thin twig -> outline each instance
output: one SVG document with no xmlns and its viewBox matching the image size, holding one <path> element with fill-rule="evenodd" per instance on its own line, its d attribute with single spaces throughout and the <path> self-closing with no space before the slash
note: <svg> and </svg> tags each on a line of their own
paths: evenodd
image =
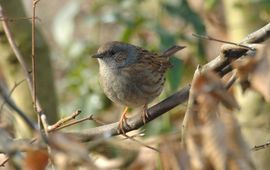
<svg viewBox="0 0 270 170">
<path fill-rule="evenodd" d="M 5 33 L 10 46 L 19 62 L 23 70 L 23 72 L 27 81 L 28 87 L 33 101 L 35 100 L 33 86 L 33 80 L 30 72 L 29 72 L 23 56 L 22 55 L 18 47 L 10 30 L 7 20 L 5 20 L 6 17 L 5 16 L 2 7 L 0 3 L 0 17 L 3 18 L 5 18 L 1 21 L 3 29 Z M 41 117 L 41 115 L 45 117 L 46 117 L 44 113 L 40 103 L 38 99 L 36 99 L 36 103 L 38 115 L 38 117 Z M 46 144 L 48 143 L 47 136 L 46 137 L 42 131 L 41 132 L 41 127 L 40 125 L 37 129 L 34 125 L 32 129 L 35 129 L 35 131 L 39 130 L 41 137 Z M 18 114 L 20 110 L 15 110 L 17 108 L 12 108 L 17 112 Z M 47 123 L 45 123 L 44 125 L 45 127 Z M 28 125 L 31 125 L 29 122 Z M 27 119 L 24 120 L 27 121 Z M 39 125 L 41 124 L 40 122 Z M 22 115 L 24 115 L 23 113 Z"/>
<path fill-rule="evenodd" d="M 17 113 L 31 129 L 36 130 L 37 130 L 37 126 L 30 120 L 24 112 L 22 112 L 10 98 L 9 94 L 4 87 L 4 86 L 0 81 L 0 94 L 3 98 L 4 102 Z"/>
<path fill-rule="evenodd" d="M 21 83 L 25 81 L 25 79 L 22 80 L 18 82 L 14 82 L 16 83 L 14 85 L 10 91 L 10 92 L 8 96 L 10 97 L 14 91 Z M 3 102 L 0 107 L 0 113 L 1 113 L 3 108 L 5 104 L 5 102 Z"/>
<path fill-rule="evenodd" d="M 49 133 L 48 126 L 47 122 L 46 117 L 43 113 L 40 118 L 42 124 L 44 129 L 44 131 L 46 135 L 47 137 Z"/>
<path fill-rule="evenodd" d="M 234 45 L 248 49 L 254 51 L 255 49 L 251 47 L 249 47 L 245 45 L 236 43 L 223 40 L 217 39 L 207 35 L 204 35 L 192 34 L 193 36 L 199 38 L 203 39 L 210 40 L 223 43 Z"/>
<path fill-rule="evenodd" d="M 33 82 L 31 83 L 33 83 L 32 87 L 33 85 L 34 104 L 34 108 L 36 112 L 40 112 L 37 109 L 36 100 L 37 96 L 36 95 L 36 66 L 35 49 L 35 22 L 36 24 L 35 19 L 32 19 L 32 57 L 31 55 L 32 63 L 32 76 Z M 39 1 L 40 0 L 32 0 L 32 18 L 35 18 L 36 14 L 36 6 Z"/>
<path fill-rule="evenodd" d="M 34 101 L 34 95 L 33 84 L 33 80 L 31 75 L 29 71 L 28 70 L 27 65 L 25 62 L 24 58 L 19 50 L 17 45 L 11 32 L 7 22 L 5 19 L 6 18 L 4 14 L 2 6 L 0 4 L 0 17 L 3 18 L 4 18 L 1 22 L 3 27 L 4 33 L 5 31 L 6 36 L 11 48 L 13 51 L 19 62 L 22 67 L 25 77 L 27 81 L 29 90 L 33 101 Z M 36 103 L 39 116 L 40 115 L 44 114 L 42 110 L 42 108 L 40 104 L 39 100 L 36 100 Z"/>
<path fill-rule="evenodd" d="M 10 95 L 11 97 L 11 95 L 18 86 L 26 80 L 24 79 L 18 82 L 15 82 L 15 83 L 11 90 L 10 91 L 9 97 Z"/>
<path fill-rule="evenodd" d="M 0 4 L 0 17 L 4 19 L 2 20 L 1 20 L 4 32 L 5 32 L 7 39 L 15 55 L 22 66 L 23 71 L 24 73 L 29 86 L 31 92 L 32 83 L 32 79 L 30 75 L 29 74 L 26 63 L 25 62 L 22 55 L 19 50 L 14 40 L 12 33 L 10 31 L 8 24 L 6 20 L 6 17 L 4 16 L 2 7 Z"/>
<path fill-rule="evenodd" d="M 104 125 L 108 123 L 106 123 L 97 119 L 93 116 L 92 115 L 92 119 L 90 120 L 92 120 L 96 123 L 100 125 Z"/>
<path fill-rule="evenodd" d="M 127 140 L 128 139 L 133 141 L 145 147 L 155 151 L 158 152 L 159 152 L 161 151 L 144 143 L 134 138 L 136 137 L 140 136 L 138 137 L 144 136 L 144 133 L 145 129 L 141 131 L 137 134 L 133 134 L 135 135 L 130 136 L 126 134 L 122 134 L 122 136 L 126 137 L 122 140 Z"/>
<path fill-rule="evenodd" d="M 71 115 L 61 119 L 59 121 L 52 125 L 48 127 L 49 132 L 50 131 L 54 131 L 53 130 L 58 128 L 62 126 L 64 124 L 76 118 L 81 112 L 81 110 L 76 110 L 78 111 L 73 112 Z"/>
<path fill-rule="evenodd" d="M 130 138 L 141 137 L 145 135 L 145 133 L 144 135 L 145 129 L 144 129 L 142 130 L 141 130 L 137 133 L 133 135 L 129 136 Z M 129 138 L 125 138 L 123 139 L 127 139 Z"/>
<path fill-rule="evenodd" d="M 30 17 L 23 17 L 9 18 L 4 18 L 0 17 L 0 21 L 5 20 L 9 22 L 12 22 L 22 20 L 31 20 L 34 18 Z M 40 23 L 41 21 L 41 19 L 39 17 L 35 17 L 35 20 L 39 21 Z"/>
<path fill-rule="evenodd" d="M 72 126 L 87 120 L 94 120 L 93 117 L 93 115 L 90 115 L 90 116 L 77 120 L 76 120 L 72 122 L 70 122 L 57 128 L 50 130 L 48 131 L 50 132 L 62 129 L 67 127 Z"/>
<path fill-rule="evenodd" d="M 142 142 L 136 139 L 125 134 L 122 134 L 122 136 L 126 137 L 126 138 L 135 142 L 147 148 L 157 152 L 160 153 L 160 151 L 158 149 L 145 144 Z"/>
<path fill-rule="evenodd" d="M 266 149 L 266 148 L 270 147 L 270 141 L 268 141 L 264 144 L 260 145 L 256 145 L 250 150 L 255 151 L 257 151 L 262 149 Z"/>
</svg>

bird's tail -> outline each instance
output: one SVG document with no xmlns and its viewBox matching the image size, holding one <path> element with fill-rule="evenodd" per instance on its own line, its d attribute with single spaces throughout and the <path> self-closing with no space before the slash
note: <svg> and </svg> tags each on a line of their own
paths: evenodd
<svg viewBox="0 0 270 170">
<path fill-rule="evenodd" d="M 178 51 L 184 49 L 185 47 L 186 46 L 181 46 L 175 45 L 171 47 L 170 48 L 163 52 L 162 56 L 165 57 L 170 57 L 171 56 Z"/>
</svg>

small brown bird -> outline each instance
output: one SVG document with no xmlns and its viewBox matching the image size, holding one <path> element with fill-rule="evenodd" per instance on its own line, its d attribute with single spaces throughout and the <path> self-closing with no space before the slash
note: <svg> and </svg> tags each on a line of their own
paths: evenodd
<svg viewBox="0 0 270 170">
<path fill-rule="evenodd" d="M 183 46 L 173 46 L 161 54 L 150 52 L 142 48 L 126 43 L 114 41 L 113 42 L 109 42 L 101 46 L 96 54 L 91 57 L 98 58 L 100 75 L 100 81 L 103 89 L 108 98 L 117 103 L 124 105 L 126 107 L 121 116 L 119 123 L 119 128 L 124 134 L 123 123 L 126 123 L 126 114 L 129 106 L 133 108 L 143 106 L 142 120 L 145 123 L 147 116 L 147 105 L 158 96 L 159 96 L 162 91 L 164 85 L 165 79 L 164 75 L 166 71 L 172 65 L 169 61 L 169 57 L 178 51 L 184 48 Z"/>
</svg>

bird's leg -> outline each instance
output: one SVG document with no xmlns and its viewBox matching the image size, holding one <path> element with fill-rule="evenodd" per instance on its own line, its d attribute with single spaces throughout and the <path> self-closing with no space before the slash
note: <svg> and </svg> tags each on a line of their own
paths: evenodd
<svg viewBox="0 0 270 170">
<path fill-rule="evenodd" d="M 143 107 L 143 111 L 141 116 L 144 124 L 146 123 L 146 117 L 148 119 L 149 118 L 148 111 L 147 112 L 148 107 L 146 103 Z"/>
<path fill-rule="evenodd" d="M 124 111 L 122 113 L 119 121 L 118 130 L 124 134 L 125 134 L 125 132 L 123 128 L 123 125 L 124 123 L 127 124 L 127 119 L 126 115 L 128 110 L 128 107 L 125 107 Z"/>
</svg>

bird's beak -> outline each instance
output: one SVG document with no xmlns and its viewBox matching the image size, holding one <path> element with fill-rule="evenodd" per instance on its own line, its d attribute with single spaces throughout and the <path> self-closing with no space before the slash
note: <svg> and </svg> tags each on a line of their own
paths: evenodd
<svg viewBox="0 0 270 170">
<path fill-rule="evenodd" d="M 90 57 L 92 58 L 102 58 L 102 55 L 98 54 L 95 54 Z"/>
</svg>

